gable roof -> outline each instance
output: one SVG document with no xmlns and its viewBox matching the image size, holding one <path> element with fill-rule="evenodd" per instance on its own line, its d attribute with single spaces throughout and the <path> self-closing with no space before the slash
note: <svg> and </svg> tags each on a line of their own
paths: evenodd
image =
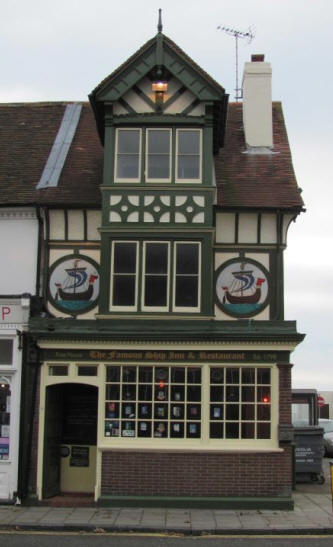
<svg viewBox="0 0 333 547">
<path fill-rule="evenodd" d="M 184 52 L 178 45 L 160 31 L 156 36 L 149 40 L 145 44 L 99 84 L 89 95 L 89 99 L 93 108 L 100 137 L 102 142 L 104 141 L 104 103 L 112 103 L 120 99 L 143 78 L 154 73 L 157 68 L 164 69 L 175 77 L 201 101 L 208 101 L 214 104 L 213 113 L 214 137 L 214 151 L 218 150 L 223 144 L 226 112 L 228 97 L 223 87 L 219 84 Z"/>
<path fill-rule="evenodd" d="M 0 104 L 0 206 L 28 205 L 80 207 L 101 207 L 101 195 L 99 187 L 102 183 L 103 163 L 103 150 L 98 137 L 93 113 L 89 103 L 82 103 L 82 111 L 76 131 L 56 187 L 36 189 L 60 126 L 67 103 L 38 103 Z M 300 211 L 303 205 L 296 181 L 280 102 L 273 103 L 274 155 L 247 155 L 242 122 L 242 103 L 231 103 L 228 108 L 228 113 L 225 146 L 215 157 L 215 164 L 217 188 L 217 206 L 227 208 L 279 208 Z"/>
</svg>

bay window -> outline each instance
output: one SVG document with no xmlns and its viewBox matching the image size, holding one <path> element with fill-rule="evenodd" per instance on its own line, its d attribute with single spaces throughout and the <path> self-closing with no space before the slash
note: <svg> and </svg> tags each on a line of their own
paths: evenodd
<svg viewBox="0 0 333 547">
<path fill-rule="evenodd" d="M 196 312 L 200 311 L 200 277 L 201 247 L 199 242 L 135 241 L 113 241 L 111 249 L 111 286 L 110 309 L 114 311 Z"/>
<path fill-rule="evenodd" d="M 115 180 L 125 180 L 133 182 L 138 182 L 140 177 L 140 160 L 141 138 L 141 129 L 117 129 L 116 148 L 116 163 Z"/>
<path fill-rule="evenodd" d="M 147 129 L 146 134 L 146 181 L 152 181 L 157 180 L 163 182 L 169 182 L 171 179 L 171 129 Z"/>
<path fill-rule="evenodd" d="M 200 182 L 202 178 L 202 130 L 194 128 L 184 128 L 180 129 L 170 128 L 116 128 L 115 163 L 114 178 L 115 182 L 129 182 L 138 183 L 142 181 L 153 183 L 160 183 L 173 182 L 179 183 Z"/>
<path fill-rule="evenodd" d="M 200 131 L 192 129 L 178 129 L 177 134 L 176 170 L 176 181 L 188 181 L 199 180 L 201 177 L 201 135 Z"/>
</svg>

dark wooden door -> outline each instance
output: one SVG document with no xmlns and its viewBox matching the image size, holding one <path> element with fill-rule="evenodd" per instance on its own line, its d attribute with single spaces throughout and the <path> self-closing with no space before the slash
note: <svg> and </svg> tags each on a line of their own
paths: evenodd
<svg viewBox="0 0 333 547">
<path fill-rule="evenodd" d="M 45 418 L 44 441 L 43 476 L 43 498 L 48 498 L 56 495 L 60 493 L 60 456 L 62 425 L 62 390 L 63 386 L 50 386 L 46 388 L 45 405 Z"/>
</svg>

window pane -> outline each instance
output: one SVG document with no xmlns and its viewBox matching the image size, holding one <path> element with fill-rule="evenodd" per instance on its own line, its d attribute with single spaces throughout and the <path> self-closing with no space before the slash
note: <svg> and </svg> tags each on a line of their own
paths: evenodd
<svg viewBox="0 0 333 547">
<path fill-rule="evenodd" d="M 257 438 L 260 439 L 269 439 L 270 437 L 270 424 L 268 423 L 258 423 L 257 426 Z"/>
<path fill-rule="evenodd" d="M 150 155 L 148 158 L 148 179 L 170 179 L 170 161 L 169 156 L 163 155 Z"/>
<path fill-rule="evenodd" d="M 168 265 L 168 245 L 159 243 L 148 243 L 146 246 L 146 256 L 145 265 L 146 273 L 153 273 L 157 274 L 162 273 L 167 273 Z"/>
<path fill-rule="evenodd" d="M 200 155 L 200 131 L 196 130 L 188 131 L 184 131 L 180 130 L 178 133 L 178 154 L 189 154 Z"/>
<path fill-rule="evenodd" d="M 270 369 L 268 368 L 262 368 L 258 369 L 257 379 L 257 383 L 260 384 L 270 384 Z"/>
<path fill-rule="evenodd" d="M 145 296 L 144 305 L 147 306 L 165 307 L 167 304 L 167 276 L 149 276 L 149 275 L 145 277 Z"/>
<path fill-rule="evenodd" d="M 238 384 L 239 382 L 239 369 L 237 368 L 227 368 L 226 371 L 226 383 L 229 384 Z"/>
<path fill-rule="evenodd" d="M 178 276 L 176 280 L 176 297 L 175 301 L 176 307 L 198 307 L 198 281 L 197 277 L 183 276 Z"/>
<path fill-rule="evenodd" d="M 242 371 L 242 383 L 245 384 L 254 384 L 255 382 L 255 369 L 253 368 L 243 368 Z"/>
<path fill-rule="evenodd" d="M 176 262 L 176 274 L 198 274 L 199 262 L 198 257 L 199 249 L 198 244 L 187 244 L 177 243 Z"/>
<path fill-rule="evenodd" d="M 179 156 L 178 160 L 177 179 L 198 179 L 200 172 L 200 156 L 192 156 Z"/>
<path fill-rule="evenodd" d="M 148 130 L 148 154 L 170 154 L 170 130 Z"/>
<path fill-rule="evenodd" d="M 211 368 L 210 373 L 210 380 L 212 384 L 220 384 L 224 382 L 224 368 L 218 367 L 220 368 Z"/>
<path fill-rule="evenodd" d="M 227 422 L 226 425 L 226 438 L 239 438 L 239 423 L 237 422 Z"/>
<path fill-rule="evenodd" d="M 123 276 L 114 275 L 113 288 L 113 294 L 112 301 L 114 306 L 135 306 L 135 276 L 121 275 Z"/>
<path fill-rule="evenodd" d="M 136 243 L 126 242 L 122 243 L 115 243 L 114 248 L 114 273 L 135 273 L 136 269 Z"/>
<path fill-rule="evenodd" d="M 140 136 L 140 130 L 128 130 L 122 129 L 118 131 L 118 146 L 117 151 L 121 154 L 139 154 Z"/>
<path fill-rule="evenodd" d="M 123 155 L 118 155 L 117 160 L 117 170 L 116 174 L 117 178 L 123 178 L 130 179 L 135 178 L 136 180 L 139 176 L 139 155 L 125 154 L 121 154 Z"/>
<path fill-rule="evenodd" d="M 201 369 L 199 368 L 190 368 L 188 369 L 187 370 L 187 382 L 189 383 L 193 383 L 200 384 L 201 382 Z"/>
<path fill-rule="evenodd" d="M 11 365 L 12 363 L 13 342 L 12 340 L 0 340 L 0 364 L 3 365 Z"/>
<path fill-rule="evenodd" d="M 241 435 L 243 439 L 249 439 L 249 438 L 253 439 L 254 437 L 254 424 L 252 423 L 242 423 L 241 427 L 242 431 L 242 433 Z"/>
</svg>

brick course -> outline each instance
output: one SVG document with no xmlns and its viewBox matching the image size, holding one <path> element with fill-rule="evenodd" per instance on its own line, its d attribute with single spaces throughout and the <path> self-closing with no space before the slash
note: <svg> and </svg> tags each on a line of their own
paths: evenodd
<svg viewBox="0 0 333 547">
<path fill-rule="evenodd" d="M 205 496 L 209 497 L 222 496 L 242 497 L 247 496 L 287 496 L 291 495 L 292 469 L 291 450 L 288 446 L 283 452 L 275 453 L 185 453 L 146 452 L 104 451 L 102 458 L 102 495 L 163 496 Z"/>
</svg>

